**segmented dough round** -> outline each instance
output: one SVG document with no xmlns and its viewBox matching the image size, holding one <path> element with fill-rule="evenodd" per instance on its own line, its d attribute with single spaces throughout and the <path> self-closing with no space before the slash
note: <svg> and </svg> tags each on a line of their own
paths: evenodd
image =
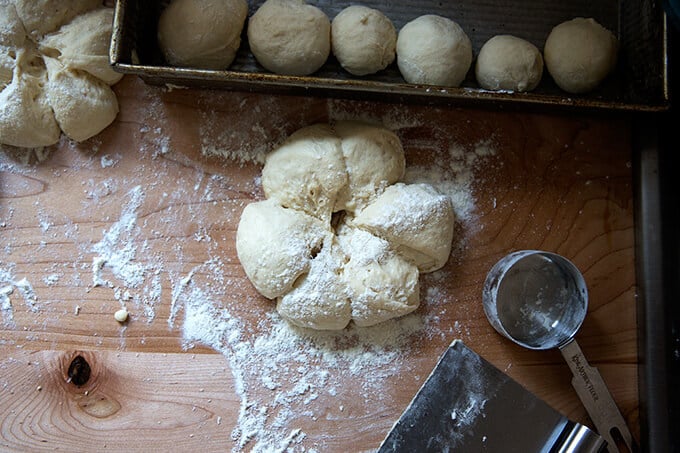
<svg viewBox="0 0 680 453">
<path fill-rule="evenodd" d="M 390 19 L 379 10 L 359 5 L 352 5 L 342 10 L 333 20 L 331 24 L 331 36 L 332 52 L 343 68 L 352 74 L 360 76 L 372 74 L 384 69 L 394 61 L 397 35 L 396 29 Z"/>
<path fill-rule="evenodd" d="M 277 301 L 277 310 L 283 318 L 298 326 L 316 329 L 342 329 L 351 321 L 362 328 L 413 312 L 419 305 L 419 273 L 436 270 L 444 265 L 450 255 L 454 218 L 451 200 L 426 184 L 406 184 L 398 182 L 404 173 L 404 150 L 395 133 L 379 126 L 344 120 L 335 125 L 318 124 L 300 129 L 267 157 L 262 174 L 262 182 L 267 200 L 246 205 L 238 225 L 236 245 L 238 256 L 249 279 L 261 294 Z"/>
<path fill-rule="evenodd" d="M 325 63 L 330 53 L 331 45 L 331 27 L 330 20 L 322 10 L 314 6 L 306 4 L 304 0 L 267 0 L 258 9 L 249 20 L 247 32 L 250 49 L 259 63 L 268 70 L 277 74 L 302 76 L 314 73 Z"/>
<path fill-rule="evenodd" d="M 161 14 L 158 25 L 158 43 L 165 58 L 171 65 L 209 69 L 225 69 L 230 66 L 234 59 L 241 42 L 241 35 L 248 12 L 247 0 L 173 0 Z"/>
</svg>

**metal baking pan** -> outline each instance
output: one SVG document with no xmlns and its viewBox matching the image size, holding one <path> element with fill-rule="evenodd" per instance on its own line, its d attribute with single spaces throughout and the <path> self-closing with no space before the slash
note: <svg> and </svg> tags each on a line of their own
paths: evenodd
<svg viewBox="0 0 680 453">
<path fill-rule="evenodd" d="M 237 57 L 228 70 L 219 71 L 172 67 L 164 61 L 157 44 L 157 21 L 168 0 L 117 0 L 111 48 L 111 61 L 114 69 L 122 73 L 139 75 L 146 83 L 265 92 L 362 98 L 398 102 L 419 102 L 461 105 L 495 103 L 502 107 L 508 105 L 537 105 L 631 111 L 665 111 L 669 104 L 666 57 L 667 22 L 661 3 L 653 1 L 629 2 L 614 0 L 575 0 L 568 2 L 555 2 L 548 0 L 498 0 L 420 1 L 416 2 L 365 0 L 360 3 L 383 11 L 399 29 L 407 22 L 423 14 L 436 14 L 448 17 L 459 23 L 470 37 L 476 56 L 485 41 L 497 34 L 512 34 L 528 40 L 541 49 L 552 27 L 561 22 L 576 17 L 591 17 L 616 34 L 620 43 L 619 61 L 615 71 L 597 90 L 586 95 L 571 95 L 560 90 L 545 71 L 541 84 L 531 93 L 496 92 L 484 90 L 477 85 L 472 67 L 460 88 L 449 88 L 408 84 L 401 76 L 395 62 L 380 73 L 365 77 L 354 76 L 345 71 L 332 56 L 321 69 L 311 76 L 300 77 L 276 75 L 267 71 L 258 64 L 248 47 L 245 31 Z M 324 0 L 313 2 L 331 18 L 353 2 L 349 1 Z M 249 16 L 261 5 L 262 0 L 249 1 Z"/>
</svg>

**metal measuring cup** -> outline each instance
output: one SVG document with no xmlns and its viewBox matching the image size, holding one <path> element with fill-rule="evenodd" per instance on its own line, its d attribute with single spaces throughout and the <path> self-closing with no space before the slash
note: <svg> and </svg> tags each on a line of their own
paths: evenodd
<svg viewBox="0 0 680 453">
<path fill-rule="evenodd" d="M 506 255 L 492 267 L 487 276 L 483 291 L 483 305 L 487 318 L 495 329 L 502 335 L 523 347 L 536 350 L 559 348 L 573 374 L 572 384 L 599 433 L 607 442 L 610 453 L 619 451 L 613 436 L 617 431 L 629 451 L 633 452 L 633 439 L 627 425 L 598 370 L 589 365 L 574 337 L 587 313 L 587 288 L 582 275 L 573 263 L 560 255 L 538 250 L 523 250 Z"/>
</svg>

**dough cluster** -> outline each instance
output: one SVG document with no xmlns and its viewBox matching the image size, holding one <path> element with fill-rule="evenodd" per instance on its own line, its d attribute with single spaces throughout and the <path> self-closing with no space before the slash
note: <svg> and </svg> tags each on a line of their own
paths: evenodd
<svg viewBox="0 0 680 453">
<path fill-rule="evenodd" d="M 83 141 L 99 133 L 114 120 L 118 112 L 117 98 L 110 86 L 119 81 L 122 76 L 111 69 L 108 54 L 112 30 L 113 10 L 103 6 L 100 0 L 0 0 L 0 111 L 0 143 L 19 147 L 36 148 L 55 144 L 63 133 L 75 141 Z"/>
<path fill-rule="evenodd" d="M 394 133 L 382 127 L 359 122 L 345 121 L 334 125 L 318 124 L 303 128 L 294 133 L 279 147 L 268 155 L 262 173 L 262 184 L 266 199 L 247 205 L 241 216 L 236 237 L 237 254 L 247 276 L 259 293 L 277 302 L 277 311 L 286 319 L 297 326 L 325 330 L 343 329 L 351 320 L 358 326 L 370 326 L 411 312 L 419 306 L 419 273 L 436 271 L 448 261 L 453 236 L 454 216 L 451 200 L 426 184 L 407 184 L 400 182 L 405 170 L 404 152 L 400 141 Z"/>
</svg>

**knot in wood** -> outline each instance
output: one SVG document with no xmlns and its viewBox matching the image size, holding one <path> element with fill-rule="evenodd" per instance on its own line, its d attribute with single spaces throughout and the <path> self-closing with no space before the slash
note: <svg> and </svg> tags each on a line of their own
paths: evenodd
<svg viewBox="0 0 680 453">
<path fill-rule="evenodd" d="M 89 364 L 82 355 L 77 355 L 71 362 L 69 366 L 67 374 L 68 376 L 68 382 L 72 383 L 79 387 L 87 383 L 90 377 L 91 373 L 91 368 Z"/>
</svg>

